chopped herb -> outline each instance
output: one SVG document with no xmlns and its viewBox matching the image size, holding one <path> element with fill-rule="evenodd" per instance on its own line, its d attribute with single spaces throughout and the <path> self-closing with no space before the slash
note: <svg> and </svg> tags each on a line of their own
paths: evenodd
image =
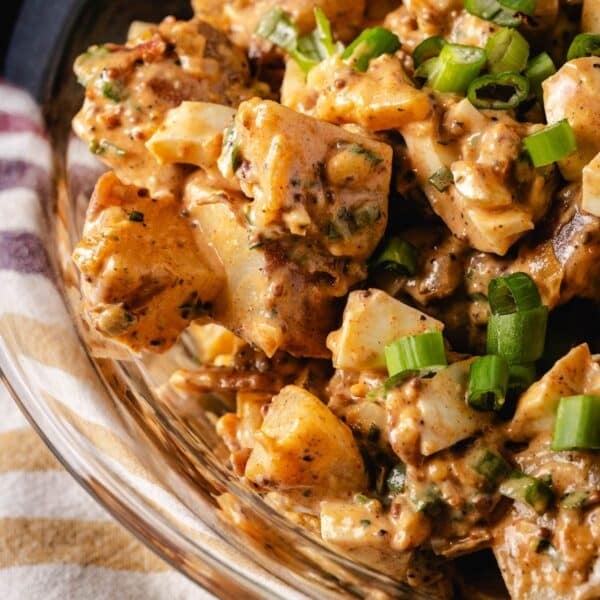
<svg viewBox="0 0 600 600">
<path fill-rule="evenodd" d="M 365 527 L 367 527 L 371 525 L 371 521 L 367 519 L 362 519 L 360 522 L 361 525 Z"/>
<path fill-rule="evenodd" d="M 443 167 L 431 175 L 428 181 L 432 186 L 440 192 L 446 191 L 454 181 L 453 175 L 451 171 L 448 167 Z"/>
<path fill-rule="evenodd" d="M 359 504 L 366 504 L 369 500 L 369 498 L 363 494 L 359 494 L 361 493 L 357 494 L 354 497 L 355 502 Z"/>
<path fill-rule="evenodd" d="M 89 146 L 89 151 L 96 155 L 100 155 L 104 154 L 108 150 L 114 152 L 117 156 L 122 157 L 126 155 L 126 151 L 118 146 L 104 139 L 99 141 L 95 138 L 90 141 Z"/>
<path fill-rule="evenodd" d="M 129 221 L 136 222 L 144 222 L 144 213 L 141 212 L 136 210 L 133 210 L 129 212 L 128 217 Z"/>
<path fill-rule="evenodd" d="M 358 144 L 355 143 L 350 145 L 348 149 L 351 153 L 361 155 L 365 157 L 374 167 L 382 162 L 383 162 L 383 158 L 378 155 L 372 151 Z"/>
<path fill-rule="evenodd" d="M 416 511 L 425 513 L 429 516 L 436 516 L 441 510 L 443 506 L 443 501 L 440 490 L 436 485 L 432 484 L 423 491 L 411 496 L 411 501 Z"/>
<path fill-rule="evenodd" d="M 475 456 L 470 466 L 473 470 L 483 477 L 489 484 L 495 487 L 504 479 L 509 476 L 512 470 L 511 466 L 499 455 L 483 448 Z"/>
<path fill-rule="evenodd" d="M 119 102 L 124 99 L 125 96 L 122 85 L 118 82 L 114 81 L 110 81 L 104 80 L 101 89 L 103 96 L 115 102 Z"/>
<path fill-rule="evenodd" d="M 589 491 L 577 491 L 566 495 L 562 498 L 560 504 L 562 508 L 569 509 L 578 509 L 584 506 L 588 500 L 590 495 Z"/>
</svg>

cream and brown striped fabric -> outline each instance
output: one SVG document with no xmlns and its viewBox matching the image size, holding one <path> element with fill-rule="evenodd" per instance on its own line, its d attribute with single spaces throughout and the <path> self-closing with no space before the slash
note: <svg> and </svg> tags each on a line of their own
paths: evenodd
<svg viewBox="0 0 600 600">
<path fill-rule="evenodd" d="M 22 415 L 0 382 L 0 600 L 51 599 L 185 599 L 211 597 L 164 563 L 136 540 L 84 492 L 50 453 Z M 26 94 L 0 82 L 0 343 L 2 326 L 24 332 L 18 342 L 23 362 L 30 361 L 43 371 L 47 402 L 56 402 L 61 411 L 79 409 L 70 401 L 85 402 L 85 366 L 74 350 L 77 342 L 55 289 L 45 250 L 41 224 L 45 217 L 44 203 L 50 196 L 51 154 L 38 108 Z M 103 426 L 101 414 L 94 414 L 91 405 L 88 413 L 78 419 L 83 433 L 92 429 L 98 443 L 113 448 L 121 465 L 128 465 L 127 449 L 116 433 Z M 131 462 L 132 473 L 137 477 L 141 468 Z M 58 364 L 71 366 L 67 371 L 57 369 Z"/>
</svg>

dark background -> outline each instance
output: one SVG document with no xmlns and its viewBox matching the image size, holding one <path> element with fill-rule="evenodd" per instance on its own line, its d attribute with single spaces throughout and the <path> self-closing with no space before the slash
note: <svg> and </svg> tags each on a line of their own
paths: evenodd
<svg viewBox="0 0 600 600">
<path fill-rule="evenodd" d="M 21 6 L 22 2 L 18 0 L 5 0 L 4 2 L 0 2 L 0 73 L 4 73 L 5 56 L 13 26 Z"/>
</svg>

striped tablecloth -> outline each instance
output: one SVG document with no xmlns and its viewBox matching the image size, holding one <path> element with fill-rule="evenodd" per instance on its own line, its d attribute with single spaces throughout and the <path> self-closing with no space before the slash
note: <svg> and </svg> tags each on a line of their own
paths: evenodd
<svg viewBox="0 0 600 600">
<path fill-rule="evenodd" d="M 59 599 L 194 599 L 210 596 L 168 566 L 138 542 L 87 495 L 53 457 L 24 418 L 0 382 L 0 600 Z M 28 95 L 0 82 L 0 317 L 18 318 L 9 311 L 15 306 L 15 295 L 24 289 L 31 290 L 18 300 L 24 312 L 37 305 L 50 310 L 52 303 L 47 290 L 49 271 L 42 242 L 37 231 L 44 212 L 41 204 L 50 184 L 51 155 L 39 110 Z M 28 345 L 42 347 L 44 340 L 37 339 Z"/>
</svg>

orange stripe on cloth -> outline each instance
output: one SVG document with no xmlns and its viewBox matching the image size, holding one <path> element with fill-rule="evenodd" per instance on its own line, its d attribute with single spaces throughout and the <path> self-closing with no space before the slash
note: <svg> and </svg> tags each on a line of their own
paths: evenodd
<svg viewBox="0 0 600 600">
<path fill-rule="evenodd" d="M 111 521 L 89 521 L 52 519 L 0 518 L 0 569 L 17 566 L 54 563 L 68 563 L 90 565 L 124 571 L 151 572 L 166 572 L 170 567 L 142 545 L 120 525 Z"/>
<path fill-rule="evenodd" d="M 62 469 L 60 464 L 47 448 L 34 430 L 30 429 L 19 429 L 0 434 L 0 473 L 5 473 L 11 471 L 45 471 Z"/>
</svg>

